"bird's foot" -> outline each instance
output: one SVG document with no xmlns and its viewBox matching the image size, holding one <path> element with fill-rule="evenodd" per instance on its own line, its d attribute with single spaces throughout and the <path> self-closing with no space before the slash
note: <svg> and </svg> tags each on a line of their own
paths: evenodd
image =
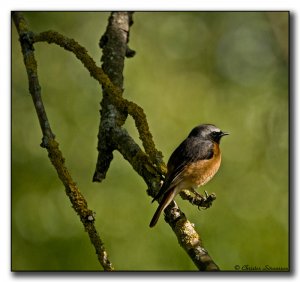
<svg viewBox="0 0 300 282">
<path fill-rule="evenodd" d="M 207 191 L 204 191 L 204 195 L 202 195 L 195 191 L 195 189 L 191 189 L 191 191 L 189 192 L 187 191 L 183 191 L 180 193 L 182 198 L 187 200 L 192 204 L 197 206 L 200 211 L 200 208 L 206 209 L 210 207 L 211 207 L 212 203 L 216 198 L 216 197 L 215 193 L 210 194 L 209 195 Z M 190 193 L 191 192 L 192 192 L 192 194 Z"/>
<path fill-rule="evenodd" d="M 212 206 L 212 203 L 215 199 L 216 201 L 216 195 L 215 193 L 209 194 L 205 189 L 204 194 L 205 192 L 205 197 L 203 197 L 203 202 L 201 206 L 203 209 L 206 209 Z M 198 210 L 199 208 L 200 206 L 198 206 Z"/>
</svg>

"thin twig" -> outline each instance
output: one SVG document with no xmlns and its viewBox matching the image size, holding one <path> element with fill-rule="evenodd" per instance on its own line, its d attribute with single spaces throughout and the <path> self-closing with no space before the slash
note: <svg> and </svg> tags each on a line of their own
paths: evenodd
<svg viewBox="0 0 300 282">
<path fill-rule="evenodd" d="M 28 25 L 23 16 L 20 12 L 14 12 L 12 16 L 20 37 L 20 41 L 25 65 L 28 76 L 29 85 L 29 89 L 40 123 L 43 135 L 43 140 L 41 146 L 47 149 L 49 157 L 58 174 L 58 175 L 65 187 L 65 191 L 71 202 L 73 208 L 79 216 L 97 253 L 98 259 L 104 270 L 112 271 L 113 267 L 109 259 L 103 243 L 95 227 L 94 222 L 95 220 L 93 210 L 88 209 L 87 202 L 79 190 L 76 184 L 73 180 L 68 170 L 64 164 L 65 160 L 58 146 L 58 144 L 54 139 L 54 135 L 50 127 L 50 126 L 43 103 L 41 95 L 41 88 L 38 80 L 37 65 L 35 58 L 32 38 L 32 34 L 29 30 Z"/>
</svg>

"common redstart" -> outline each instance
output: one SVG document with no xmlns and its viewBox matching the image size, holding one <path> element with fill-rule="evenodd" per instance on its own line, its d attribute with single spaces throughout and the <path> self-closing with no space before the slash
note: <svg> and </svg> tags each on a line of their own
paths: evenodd
<svg viewBox="0 0 300 282">
<path fill-rule="evenodd" d="M 216 173 L 220 167 L 221 159 L 221 152 L 219 146 L 220 141 L 222 137 L 229 134 L 222 131 L 214 125 L 210 124 L 203 124 L 194 128 L 183 142 L 175 149 L 170 158 L 167 165 L 167 172 L 165 180 L 157 195 L 155 197 L 152 202 L 162 197 L 158 207 L 150 223 L 150 227 L 154 227 L 158 220 L 161 213 L 171 202 L 178 193 L 185 189 L 190 190 L 194 193 L 197 187 L 205 185 Z"/>
</svg>

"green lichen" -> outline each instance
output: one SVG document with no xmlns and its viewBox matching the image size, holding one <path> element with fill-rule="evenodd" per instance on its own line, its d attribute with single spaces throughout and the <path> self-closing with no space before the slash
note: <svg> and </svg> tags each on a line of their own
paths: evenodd
<svg viewBox="0 0 300 282">
<path fill-rule="evenodd" d="M 175 229 L 179 243 L 185 248 L 188 250 L 193 248 L 201 244 L 200 236 L 199 235 L 195 230 L 191 222 L 190 222 L 184 218 L 180 219 L 176 222 L 176 224 Z"/>
</svg>

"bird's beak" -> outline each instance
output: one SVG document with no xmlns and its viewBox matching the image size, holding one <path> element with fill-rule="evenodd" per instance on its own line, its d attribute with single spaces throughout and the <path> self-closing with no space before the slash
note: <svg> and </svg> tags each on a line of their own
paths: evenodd
<svg viewBox="0 0 300 282">
<path fill-rule="evenodd" d="M 226 132 L 221 132 L 220 136 L 222 137 L 230 134 Z"/>
</svg>

